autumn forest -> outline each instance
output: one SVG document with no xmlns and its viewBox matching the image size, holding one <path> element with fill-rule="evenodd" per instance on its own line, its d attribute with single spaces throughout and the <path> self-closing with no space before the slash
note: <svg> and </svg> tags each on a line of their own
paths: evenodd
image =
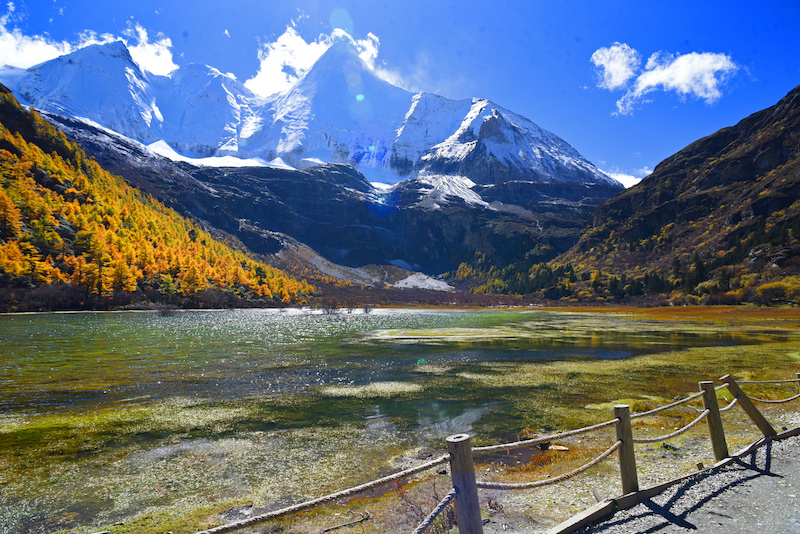
<svg viewBox="0 0 800 534">
<path fill-rule="evenodd" d="M 0 95 L 0 200 L 0 310 L 72 309 L 118 307 L 144 300 L 168 305 L 189 306 L 223 306 L 244 302 L 260 306 L 304 304 L 314 287 L 248 255 L 231 238 L 225 243 L 154 199 L 127 185 L 122 179 L 103 170 L 78 147 L 38 115 L 21 108 L 11 94 L 3 91 Z"/>
</svg>

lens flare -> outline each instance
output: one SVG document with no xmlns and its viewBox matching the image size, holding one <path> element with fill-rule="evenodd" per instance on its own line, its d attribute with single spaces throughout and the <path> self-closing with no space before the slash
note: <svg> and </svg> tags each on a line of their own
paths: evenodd
<svg viewBox="0 0 800 534">
<path fill-rule="evenodd" d="M 363 94 L 359 94 L 355 97 L 358 102 L 364 101 L 365 97 Z"/>
<path fill-rule="evenodd" d="M 348 35 L 353 35 L 353 20 L 348 11 L 343 8 L 334 8 L 329 19 L 332 28 L 338 28 L 344 30 Z"/>
<path fill-rule="evenodd" d="M 362 79 L 360 75 L 356 72 L 351 72 L 346 75 L 346 82 L 350 88 L 358 88 L 362 83 Z"/>
</svg>

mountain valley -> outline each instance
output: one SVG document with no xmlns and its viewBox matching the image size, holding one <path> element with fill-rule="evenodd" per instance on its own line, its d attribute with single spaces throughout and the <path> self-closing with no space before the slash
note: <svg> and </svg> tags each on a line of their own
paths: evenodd
<svg viewBox="0 0 800 534">
<path fill-rule="evenodd" d="M 646 299 L 663 302 L 793 302 L 800 293 L 794 278 L 798 270 L 798 89 L 775 106 L 693 144 L 660 164 L 652 175 L 627 191 L 563 141 L 525 118 L 484 99 L 452 100 L 430 93 L 412 94 L 377 77 L 346 42 L 335 43 L 291 89 L 267 98 L 257 97 L 232 77 L 208 66 L 188 65 L 165 77 L 141 71 L 121 42 L 90 46 L 24 71 L 6 68 L 0 71 L 0 79 L 13 82 L 13 90 L 106 169 L 220 237 L 238 240 L 254 255 L 295 273 L 347 284 L 378 287 L 403 285 L 450 290 L 454 287 L 476 293 L 526 295 L 529 299 L 592 302 Z"/>
<path fill-rule="evenodd" d="M 482 99 L 455 101 L 427 93 L 413 95 L 376 77 L 346 42 L 336 43 L 292 89 L 265 102 L 212 67 L 186 66 L 167 79 L 139 71 L 122 43 L 92 46 L 38 66 L 14 77 L 17 92 L 105 167 L 185 215 L 242 240 L 255 254 L 276 255 L 287 243 L 304 244 L 322 257 L 292 268 L 308 269 L 323 259 L 347 268 L 391 265 L 436 276 L 479 257 L 499 266 L 524 259 L 546 261 L 567 250 L 578 239 L 579 231 L 597 205 L 622 190 L 621 185 L 598 170 L 561 139 L 520 116 Z M 83 92 L 85 86 L 104 88 L 103 95 Z M 378 185 L 368 177 L 392 182 Z"/>
</svg>

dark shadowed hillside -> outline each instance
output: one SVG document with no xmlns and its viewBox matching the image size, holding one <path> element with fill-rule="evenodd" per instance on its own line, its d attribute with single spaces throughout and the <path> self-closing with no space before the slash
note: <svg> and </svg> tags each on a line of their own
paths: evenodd
<svg viewBox="0 0 800 534">
<path fill-rule="evenodd" d="M 743 302 L 776 303 L 800 299 L 800 240 L 800 88 L 796 88 L 774 106 L 694 143 L 658 165 L 651 176 L 598 207 L 576 246 L 547 265 L 539 264 L 525 271 L 510 269 L 486 279 L 484 289 L 537 294 L 547 297 L 582 301 L 615 300 L 646 296 L 670 297 L 675 302 Z"/>
</svg>

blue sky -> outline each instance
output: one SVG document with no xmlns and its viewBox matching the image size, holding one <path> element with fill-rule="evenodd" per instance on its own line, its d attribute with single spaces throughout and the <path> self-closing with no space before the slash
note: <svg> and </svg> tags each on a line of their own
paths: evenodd
<svg viewBox="0 0 800 534">
<path fill-rule="evenodd" d="M 800 82 L 800 3 L 796 0 L 681 2 L 605 1 L 396 1 L 291 1 L 191 0 L 163 1 L 13 0 L 0 7 L 0 63 L 26 67 L 91 42 L 123 38 L 135 52 L 134 58 L 147 69 L 164 74 L 171 68 L 191 62 L 208 64 L 233 75 L 262 93 L 280 89 L 324 51 L 335 28 L 343 29 L 361 44 L 364 54 L 381 76 L 410 90 L 434 92 L 452 98 L 483 97 L 525 116 L 568 141 L 588 159 L 607 172 L 642 177 L 659 162 L 694 141 L 774 104 Z"/>
</svg>

